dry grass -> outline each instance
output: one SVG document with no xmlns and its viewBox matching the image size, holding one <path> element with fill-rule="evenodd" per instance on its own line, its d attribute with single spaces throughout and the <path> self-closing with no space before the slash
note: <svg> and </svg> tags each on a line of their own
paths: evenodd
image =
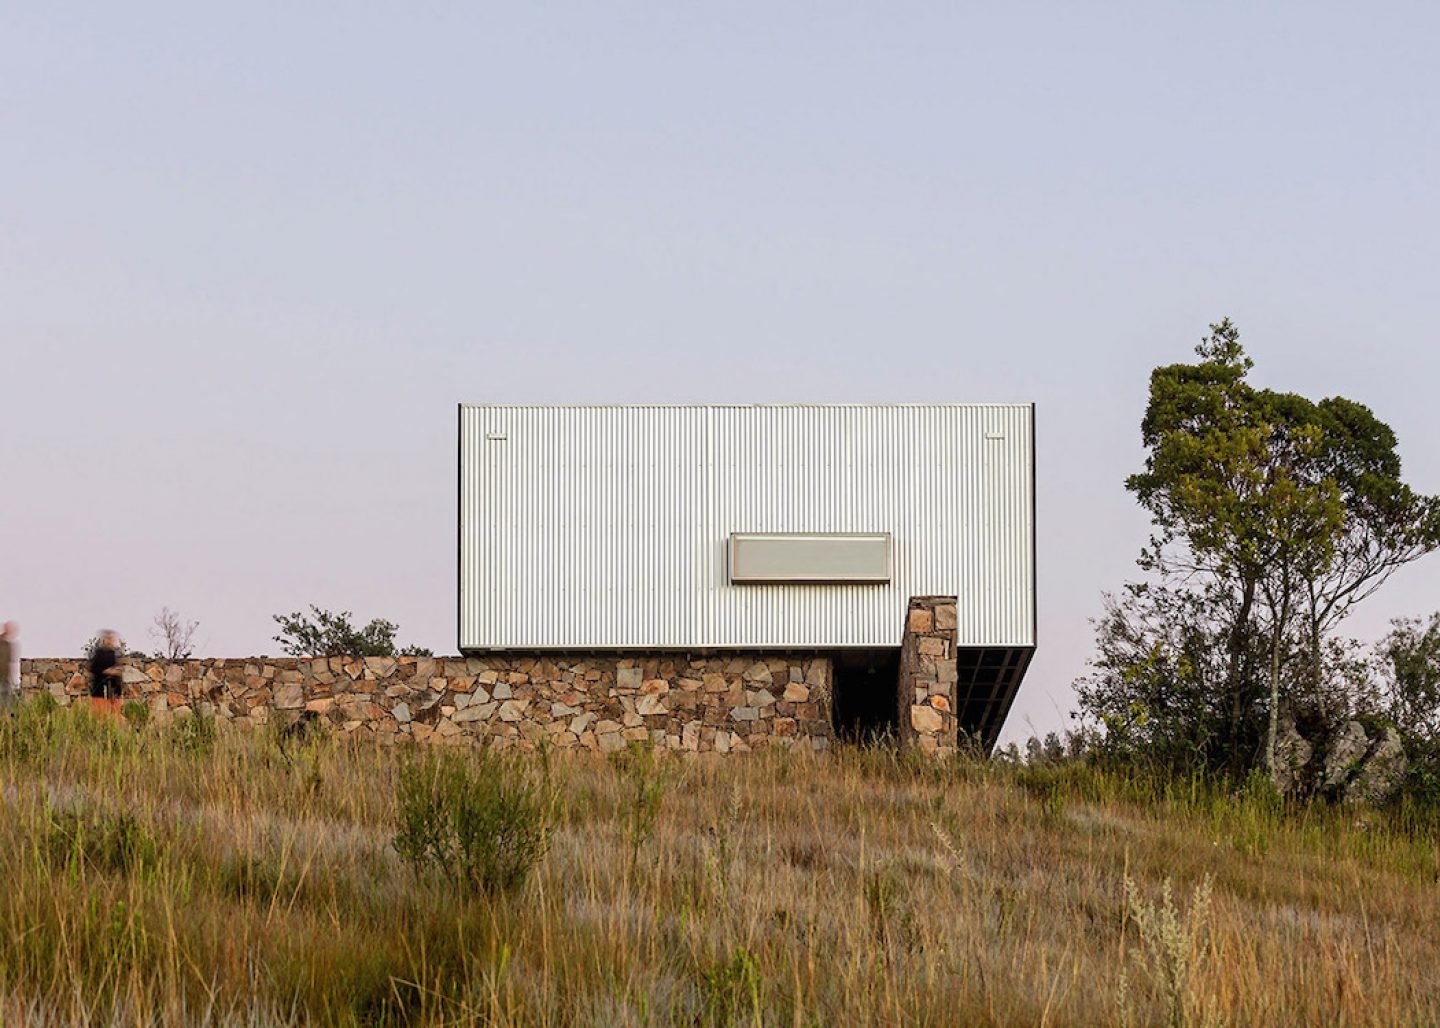
<svg viewBox="0 0 1440 1028">
<path fill-rule="evenodd" d="M 1264 793 L 1228 795 L 1194 783 L 1144 784 L 1081 769 L 1019 771 L 970 762 L 914 764 L 882 752 L 660 761 L 664 792 L 638 787 L 635 769 L 583 758 L 505 762 L 500 773 L 548 777 L 555 799 L 548 854 L 520 894 L 492 899 L 439 878 L 416 880 L 393 851 L 398 769 L 416 753 L 333 739 L 283 752 L 266 734 L 184 735 L 97 722 L 83 712 L 26 710 L 0 724 L 0 1016 L 7 1023 L 801 1024 L 1440 1024 L 1437 837 L 1423 825 L 1319 808 L 1283 811 Z"/>
</svg>

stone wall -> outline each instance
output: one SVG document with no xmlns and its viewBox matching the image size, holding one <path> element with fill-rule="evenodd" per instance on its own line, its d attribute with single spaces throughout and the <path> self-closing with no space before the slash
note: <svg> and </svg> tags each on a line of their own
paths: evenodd
<svg viewBox="0 0 1440 1028">
<path fill-rule="evenodd" d="M 309 710 L 341 732 L 372 735 L 383 741 L 474 743 L 532 749 L 544 741 L 555 747 L 609 752 L 638 741 L 673 750 L 727 753 L 775 745 L 825 749 L 831 744 L 831 660 L 824 655 L 767 653 L 711 655 L 508 654 L 503 656 L 424 658 L 207 659 L 180 661 L 125 661 L 124 697 L 144 701 L 159 722 L 197 710 L 241 726 L 296 720 Z M 89 694 L 84 662 L 70 659 L 30 659 L 21 661 L 21 688 L 26 694 L 46 690 L 64 705 Z"/>
<path fill-rule="evenodd" d="M 929 753 L 947 753 L 957 749 L 957 725 L 954 709 L 957 677 L 956 652 L 957 597 L 912 597 L 909 602 L 901 655 L 898 690 L 900 738 L 903 743 L 917 746 Z"/>
</svg>

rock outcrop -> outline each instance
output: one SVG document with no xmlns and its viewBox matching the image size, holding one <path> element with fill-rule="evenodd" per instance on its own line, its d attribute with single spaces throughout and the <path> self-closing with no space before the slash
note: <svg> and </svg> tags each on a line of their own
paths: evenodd
<svg viewBox="0 0 1440 1028">
<path fill-rule="evenodd" d="M 1394 794 L 1408 770 L 1408 763 L 1399 734 L 1393 727 L 1386 726 L 1347 785 L 1346 797 L 1372 803 L 1382 802 Z"/>
<path fill-rule="evenodd" d="M 1371 741 L 1362 725 L 1357 720 L 1346 721 L 1329 739 L 1320 773 L 1320 786 L 1323 791 L 1344 790 L 1352 778 L 1358 774 L 1371 747 Z"/>
<path fill-rule="evenodd" d="M 1273 780 L 1276 787 L 1282 794 L 1289 796 L 1304 794 L 1307 790 L 1309 771 L 1315 748 L 1299 731 L 1292 716 L 1284 715 L 1279 718 L 1277 729 L 1275 761 Z"/>
<path fill-rule="evenodd" d="M 1381 803 L 1392 797 L 1409 769 L 1400 736 L 1392 726 L 1384 726 L 1368 731 L 1363 723 L 1353 718 L 1330 730 L 1317 726 L 1301 726 L 1290 714 L 1280 716 L 1277 728 L 1274 784 L 1283 795 L 1300 797 L 1317 796 L 1344 803 Z"/>
</svg>

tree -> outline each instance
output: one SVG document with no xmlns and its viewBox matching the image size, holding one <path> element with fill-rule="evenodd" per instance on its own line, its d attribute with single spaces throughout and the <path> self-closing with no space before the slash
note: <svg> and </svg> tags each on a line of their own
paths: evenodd
<svg viewBox="0 0 1440 1028">
<path fill-rule="evenodd" d="M 1231 647 L 1236 597 L 1215 585 L 1205 589 L 1159 583 L 1129 583 L 1119 595 L 1105 597 L 1105 614 L 1096 622 L 1097 654 L 1092 660 L 1092 672 L 1075 683 L 1081 709 L 1105 729 L 1096 747 L 1099 754 L 1130 763 L 1141 760 L 1173 770 L 1195 767 L 1224 768 L 1235 751 L 1253 752 L 1259 744 L 1256 717 L 1242 716 L 1238 738 L 1234 733 L 1231 707 L 1237 703 L 1245 715 L 1263 710 L 1265 687 L 1258 673 L 1263 663 L 1263 642 L 1251 623 L 1242 639 L 1236 695 L 1231 695 L 1232 668 Z"/>
<path fill-rule="evenodd" d="M 1406 740 L 1433 746 L 1440 738 L 1440 611 L 1426 621 L 1417 618 L 1393 620 L 1391 630 L 1378 647 L 1387 687 L 1389 714 Z"/>
<path fill-rule="evenodd" d="M 357 629 L 351 622 L 352 614 L 348 611 L 335 613 L 310 605 L 310 615 L 298 612 L 287 615 L 274 615 L 273 619 L 281 628 L 280 634 L 274 637 L 286 654 L 299 657 L 326 656 L 384 656 L 407 655 L 430 656 L 430 650 L 409 645 L 397 651 L 395 637 L 398 627 L 395 623 L 382 619 L 373 619 L 363 627 Z"/>
<path fill-rule="evenodd" d="M 1323 443 L 1319 427 L 1285 415 L 1293 407 L 1310 405 L 1300 397 L 1263 392 L 1255 394 L 1256 421 L 1264 427 L 1266 443 L 1261 455 L 1263 490 L 1251 513 L 1252 525 L 1265 561 L 1259 582 L 1269 623 L 1269 697 L 1264 763 L 1267 771 L 1274 771 L 1282 670 L 1302 583 L 1311 582 L 1330 567 L 1345 515 L 1341 492 L 1332 478 L 1312 473 Z"/>
<path fill-rule="evenodd" d="M 1255 390 L 1246 379 L 1254 363 L 1244 354 L 1236 327 L 1227 319 L 1215 325 L 1196 350 L 1201 362 L 1160 367 L 1152 373 L 1149 402 L 1142 424 L 1142 438 L 1149 452 L 1144 471 L 1128 478 L 1127 486 L 1150 513 L 1157 532 L 1140 557 L 1141 566 L 1162 576 L 1198 577 L 1237 598 L 1225 644 L 1229 659 L 1224 691 L 1230 700 L 1230 738 L 1237 741 L 1241 733 L 1243 643 L 1260 598 L 1269 612 L 1270 658 L 1270 715 L 1265 748 L 1267 765 L 1272 764 L 1283 645 L 1294 608 L 1296 587 L 1328 563 L 1330 544 L 1343 515 L 1334 483 L 1305 474 L 1320 446 L 1316 429 L 1281 418 L 1285 398 Z"/>
<path fill-rule="evenodd" d="M 177 612 L 163 607 L 154 619 L 148 634 L 159 644 L 155 654 L 157 659 L 168 660 L 188 660 L 193 654 L 193 636 L 199 621 L 184 621 Z"/>
<path fill-rule="evenodd" d="M 1440 500 L 1417 495 L 1402 482 L 1394 434 L 1365 407 L 1340 397 L 1314 402 L 1295 394 L 1256 389 L 1247 379 L 1254 365 L 1240 345 L 1238 329 L 1226 318 L 1197 347 L 1198 362 L 1157 367 L 1151 375 L 1149 399 L 1141 426 L 1146 466 L 1125 483 L 1152 518 L 1154 531 L 1138 562 L 1164 589 L 1166 617 L 1179 616 L 1188 601 L 1203 604 L 1213 645 L 1224 654 L 1224 674 L 1207 674 L 1206 686 L 1218 693 L 1228 717 L 1220 725 L 1207 705 L 1203 722 L 1206 752 L 1224 751 L 1231 770 L 1242 770 L 1260 749 L 1267 767 L 1273 767 L 1279 707 L 1305 693 L 1326 717 L 1331 690 L 1322 677 L 1342 666 L 1324 640 L 1356 604 L 1375 591 L 1395 569 L 1440 546 Z M 1185 696 L 1195 687 L 1177 660 L 1195 641 L 1145 605 L 1137 593 L 1110 607 L 1098 627 L 1102 651 L 1081 708 L 1114 719 L 1118 668 L 1145 681 L 1148 667 L 1155 675 L 1152 693 Z M 1137 618 L 1143 628 L 1128 654 L 1116 644 L 1125 639 L 1125 621 Z M 1257 746 L 1245 722 L 1258 713 L 1266 723 L 1263 746 Z M 1193 740 L 1202 723 L 1191 723 L 1179 736 Z M 1263 694 L 1257 697 L 1258 663 L 1265 665 Z M 1147 655 L 1136 647 L 1145 638 L 1160 648 Z M 1199 717 L 1198 708 L 1183 706 L 1186 717 Z"/>
<path fill-rule="evenodd" d="M 1320 651 L 1323 638 L 1350 614 L 1354 607 L 1377 591 L 1396 570 L 1440 547 L 1440 498 L 1418 495 L 1400 479 L 1401 466 L 1395 433 L 1366 407 L 1342 398 L 1329 398 L 1313 406 L 1311 416 L 1320 429 L 1322 444 L 1318 462 L 1321 472 L 1333 480 L 1340 491 L 1346 514 L 1329 566 L 1306 582 L 1306 624 L 1312 686 L 1320 694 Z"/>
</svg>

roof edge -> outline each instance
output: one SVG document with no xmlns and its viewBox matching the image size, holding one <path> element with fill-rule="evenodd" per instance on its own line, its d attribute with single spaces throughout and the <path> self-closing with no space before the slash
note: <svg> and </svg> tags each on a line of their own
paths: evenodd
<svg viewBox="0 0 1440 1028">
<path fill-rule="evenodd" d="M 459 403 L 461 409 L 519 409 L 542 410 L 575 409 L 671 409 L 692 410 L 725 409 L 1000 409 L 1014 410 L 1034 408 L 1034 402 L 1019 401 L 1015 402 L 917 403 L 719 403 L 715 404 L 697 403 L 565 403 L 545 404 L 523 403 Z"/>
</svg>

